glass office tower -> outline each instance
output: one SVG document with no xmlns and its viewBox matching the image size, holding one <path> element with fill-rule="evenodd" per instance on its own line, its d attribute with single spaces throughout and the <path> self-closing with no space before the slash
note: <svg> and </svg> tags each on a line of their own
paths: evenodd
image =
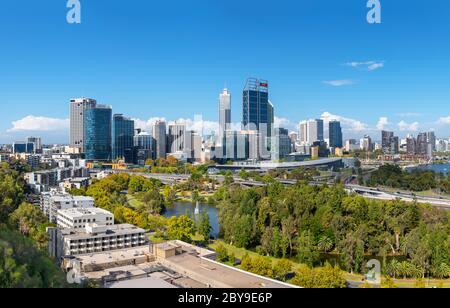
<svg viewBox="0 0 450 308">
<path fill-rule="evenodd" d="M 270 157 L 270 145 L 274 121 L 274 108 L 269 99 L 269 85 L 267 81 L 257 79 L 253 78 L 249 78 L 246 83 L 243 93 L 243 120 L 242 122 L 243 130 L 250 131 L 257 131 L 259 135 L 259 152 L 258 156 L 261 158 Z"/>
<path fill-rule="evenodd" d="M 330 121 L 329 124 L 329 146 L 335 148 L 342 148 L 343 146 L 343 138 L 341 124 L 339 121 Z"/>
<path fill-rule="evenodd" d="M 111 160 L 112 154 L 111 145 L 112 147 L 112 110 L 111 106 L 101 105 L 97 105 L 96 107 L 92 107 L 85 110 L 84 121 L 84 134 L 85 142 L 84 147 L 85 157 L 87 160 L 100 161 L 106 161 Z"/>
<path fill-rule="evenodd" d="M 112 137 L 112 159 L 124 159 L 126 163 L 134 163 L 134 155 L 133 151 L 134 143 L 134 121 L 129 118 L 125 117 L 121 114 L 116 114 L 113 116 Z"/>
</svg>

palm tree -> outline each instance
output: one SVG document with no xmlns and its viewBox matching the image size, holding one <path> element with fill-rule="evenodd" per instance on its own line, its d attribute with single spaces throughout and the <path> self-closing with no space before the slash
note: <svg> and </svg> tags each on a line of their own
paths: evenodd
<svg viewBox="0 0 450 308">
<path fill-rule="evenodd" d="M 320 238 L 318 244 L 318 249 L 323 252 L 326 253 L 330 252 L 333 248 L 334 245 L 332 240 L 328 237 L 326 236 L 324 236 Z"/>
</svg>

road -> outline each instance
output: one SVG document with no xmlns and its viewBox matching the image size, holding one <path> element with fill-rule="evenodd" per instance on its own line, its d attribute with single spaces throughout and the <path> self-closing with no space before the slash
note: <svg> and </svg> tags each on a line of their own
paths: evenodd
<svg viewBox="0 0 450 308">
<path fill-rule="evenodd" d="M 450 210 L 450 198 L 442 198 L 430 196 L 425 196 L 402 193 L 394 193 L 379 189 L 373 188 L 350 184 L 346 184 L 345 189 L 350 193 L 356 193 L 368 199 L 383 200 L 394 200 L 399 199 L 406 202 L 412 202 L 417 201 L 421 203 L 428 203 L 432 205 L 446 210 Z M 127 173 L 160 180 L 163 184 L 171 184 L 183 182 L 189 179 L 191 175 L 177 174 L 160 174 L 138 173 L 127 171 L 113 171 L 116 173 Z M 262 187 L 267 185 L 266 183 L 252 180 L 244 180 L 238 176 L 233 176 L 234 182 L 242 185 L 254 187 Z M 278 181 L 285 185 L 296 185 L 296 180 L 283 180 L 279 179 Z M 210 175 L 210 178 L 214 179 L 220 182 L 224 181 L 225 177 L 220 175 Z M 325 183 L 311 182 L 310 185 L 320 185 Z"/>
</svg>

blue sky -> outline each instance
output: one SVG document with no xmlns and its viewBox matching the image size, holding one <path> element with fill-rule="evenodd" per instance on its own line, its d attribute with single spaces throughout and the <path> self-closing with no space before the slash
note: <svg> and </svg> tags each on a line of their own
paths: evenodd
<svg viewBox="0 0 450 308">
<path fill-rule="evenodd" d="M 393 129 L 400 135 L 434 129 L 439 137 L 448 138 L 450 134 L 450 38 L 450 2 L 439 0 L 382 0 L 382 25 L 371 25 L 366 22 L 366 0 L 270 0 L 173 0 L 165 1 L 131 0 L 126 1 L 82 0 L 82 22 L 79 26 L 66 23 L 66 0 L 3 0 L 0 6 L 0 143 L 10 142 L 28 135 L 42 135 L 47 142 L 67 142 L 68 102 L 70 98 L 83 96 L 95 98 L 101 103 L 113 105 L 114 111 L 145 121 L 155 117 L 170 119 L 191 118 L 200 113 L 206 120 L 217 121 L 217 96 L 226 83 L 233 95 L 233 122 L 240 122 L 242 91 L 246 77 L 260 77 L 270 81 L 270 95 L 280 122 L 292 129 L 300 120 L 318 117 L 341 119 L 344 125 L 344 137 L 360 137 L 367 132 L 379 140 L 379 128 Z"/>
</svg>

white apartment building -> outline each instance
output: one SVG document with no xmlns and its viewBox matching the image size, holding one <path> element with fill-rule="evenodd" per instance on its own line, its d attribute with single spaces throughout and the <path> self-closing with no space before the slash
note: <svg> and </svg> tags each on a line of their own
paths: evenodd
<svg viewBox="0 0 450 308">
<path fill-rule="evenodd" d="M 87 225 L 91 224 L 95 224 L 103 226 L 110 226 L 114 225 L 114 218 L 113 214 L 108 211 L 98 208 L 72 208 L 66 209 L 58 210 L 57 215 L 57 224 L 58 228 L 79 229 L 85 229 Z"/>
<path fill-rule="evenodd" d="M 51 223 L 56 223 L 57 221 L 58 210 L 61 210 L 75 208 L 94 208 L 94 200 L 92 197 L 78 196 L 73 196 L 66 193 L 56 192 L 52 192 L 42 193 L 41 196 L 41 209 L 48 218 Z"/>
<path fill-rule="evenodd" d="M 97 253 L 125 249 L 131 249 L 135 247 L 142 247 L 148 243 L 144 230 L 135 226 L 127 224 L 104 226 L 93 223 L 86 225 L 85 229 L 80 230 L 74 229 L 67 229 L 49 228 L 48 232 L 50 236 L 49 246 L 49 254 L 58 259 L 65 256 L 72 256 Z"/>
</svg>

